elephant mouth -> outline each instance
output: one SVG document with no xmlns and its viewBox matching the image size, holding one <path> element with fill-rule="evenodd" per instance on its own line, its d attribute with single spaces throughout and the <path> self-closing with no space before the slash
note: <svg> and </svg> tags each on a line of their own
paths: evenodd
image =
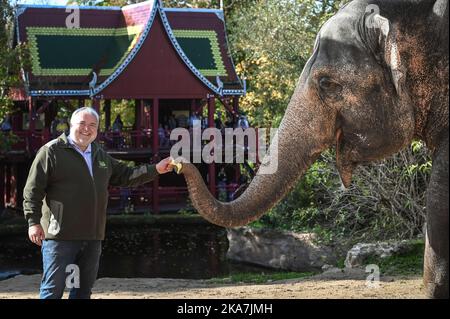
<svg viewBox="0 0 450 319">
<path fill-rule="evenodd" d="M 353 172 L 357 164 L 352 163 L 348 165 L 338 165 L 338 169 L 341 180 L 345 188 L 349 188 L 351 184 Z"/>
<path fill-rule="evenodd" d="M 343 138 L 344 134 L 341 128 L 339 128 L 336 134 L 336 163 L 337 167 L 341 180 L 341 181 L 345 188 L 349 188 L 351 184 L 353 172 L 356 167 L 358 163 L 354 161 L 348 160 L 349 156 L 347 155 L 352 152 L 345 152 L 343 147 L 344 143 L 343 142 Z"/>
</svg>

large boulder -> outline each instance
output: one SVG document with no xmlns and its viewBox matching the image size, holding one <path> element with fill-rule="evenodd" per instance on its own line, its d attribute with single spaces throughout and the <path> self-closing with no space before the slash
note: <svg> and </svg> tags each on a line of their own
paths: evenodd
<svg viewBox="0 0 450 319">
<path fill-rule="evenodd" d="M 267 229 L 254 229 L 247 227 L 241 227 L 226 230 L 229 243 L 229 248 L 227 254 L 227 258 L 236 261 L 250 263 L 272 268 L 294 271 L 303 271 L 318 270 L 325 264 L 335 264 L 337 259 L 331 247 L 321 246 L 314 243 L 314 234 L 306 233 L 303 234 L 284 231 L 279 231 Z"/>
</svg>

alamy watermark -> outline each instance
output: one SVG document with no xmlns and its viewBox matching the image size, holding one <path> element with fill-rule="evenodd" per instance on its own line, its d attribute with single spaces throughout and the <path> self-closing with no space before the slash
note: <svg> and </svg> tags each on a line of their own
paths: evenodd
<svg viewBox="0 0 450 319">
<path fill-rule="evenodd" d="M 80 288 L 80 271 L 79 267 L 75 264 L 70 264 L 66 266 L 65 272 L 70 274 L 66 277 L 66 288 L 70 289 L 75 288 Z"/>
<path fill-rule="evenodd" d="M 179 161 L 195 163 L 243 163 L 247 160 L 254 163 L 261 161 L 261 165 L 258 174 L 274 174 L 278 168 L 278 129 L 274 128 L 269 129 L 263 128 L 226 128 L 222 130 L 215 128 L 209 128 L 202 130 L 201 125 L 201 121 L 195 120 L 190 130 L 183 128 L 172 129 L 169 140 L 177 142 L 171 147 L 170 156 Z M 267 147 L 270 141 L 270 148 Z"/>
<path fill-rule="evenodd" d="M 79 7 L 77 3 L 69 3 L 67 4 L 65 12 L 70 14 L 66 17 L 65 23 L 66 27 L 70 29 L 80 28 L 80 11 Z"/>
<path fill-rule="evenodd" d="M 378 265 L 374 264 L 370 264 L 366 266 L 365 271 L 365 272 L 369 274 L 366 279 L 366 287 L 371 288 L 380 288 L 380 270 Z"/>
</svg>

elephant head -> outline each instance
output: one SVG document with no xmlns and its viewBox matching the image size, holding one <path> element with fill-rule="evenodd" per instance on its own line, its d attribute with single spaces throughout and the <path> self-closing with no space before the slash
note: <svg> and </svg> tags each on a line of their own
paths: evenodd
<svg viewBox="0 0 450 319">
<path fill-rule="evenodd" d="M 262 160 L 260 169 L 244 193 L 234 201 L 227 203 L 217 201 L 208 191 L 195 167 L 190 164 L 184 164 L 182 170 L 185 176 L 193 204 L 200 214 L 211 222 L 226 227 L 240 226 L 257 219 L 281 199 L 325 149 L 336 145 L 337 165 L 343 184 L 347 186 L 351 183 L 352 172 L 357 165 L 387 157 L 399 151 L 410 143 L 414 137 L 424 139 L 432 150 L 439 145 L 439 136 L 448 131 L 448 105 L 443 107 L 442 97 L 446 95 L 448 100 L 448 65 L 448 50 L 440 51 L 442 44 L 437 43 L 440 31 L 429 28 L 432 22 L 440 21 L 435 7 L 440 5 L 442 15 L 448 14 L 448 1 L 390 1 L 386 0 L 368 1 L 361 0 L 349 3 L 323 25 L 317 37 L 312 55 L 305 66 L 278 130 L 278 138 L 271 144 L 268 155 Z M 275 158 L 273 153 L 277 153 L 278 169 L 275 174 L 264 174 L 264 168 Z M 438 64 L 444 65 L 440 72 L 435 71 Z M 447 19 L 447 40 L 448 44 L 448 23 Z M 437 120 L 430 124 L 432 118 Z"/>
<path fill-rule="evenodd" d="M 316 40 L 313 53 L 303 70 L 296 89 L 287 108 L 278 131 L 277 142 L 271 145 L 267 157 L 263 159 L 260 169 L 244 193 L 235 201 L 228 203 L 220 203 L 210 195 L 193 166 L 188 164 L 182 165 L 193 203 L 201 215 L 213 223 L 228 227 L 243 225 L 257 219 L 285 195 L 308 168 L 324 150 L 335 144 L 337 149 L 337 164 L 344 186 L 350 185 L 352 171 L 358 164 L 382 158 L 394 153 L 409 143 L 414 136 L 414 111 L 408 98 L 403 92 L 404 82 L 403 67 L 398 58 L 398 50 L 390 21 L 379 14 L 376 7 L 363 2 L 350 3 L 343 8 L 323 26 Z M 275 175 L 260 173 L 270 161 L 274 152 L 278 153 L 278 169 Z"/>
</svg>

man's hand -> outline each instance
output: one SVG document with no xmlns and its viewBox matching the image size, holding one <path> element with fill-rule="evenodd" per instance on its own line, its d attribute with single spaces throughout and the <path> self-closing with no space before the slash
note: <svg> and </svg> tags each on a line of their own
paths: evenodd
<svg viewBox="0 0 450 319">
<path fill-rule="evenodd" d="M 35 224 L 37 225 L 30 226 L 28 230 L 29 239 L 34 243 L 39 246 L 43 245 L 42 244 L 42 242 L 45 238 L 45 234 L 40 224 Z"/>
<path fill-rule="evenodd" d="M 159 174 L 164 174 L 169 172 L 173 170 L 174 167 L 175 166 L 170 163 L 174 160 L 173 159 L 172 157 L 168 157 L 158 162 L 160 163 L 156 164 L 156 170 L 157 170 Z"/>
</svg>

